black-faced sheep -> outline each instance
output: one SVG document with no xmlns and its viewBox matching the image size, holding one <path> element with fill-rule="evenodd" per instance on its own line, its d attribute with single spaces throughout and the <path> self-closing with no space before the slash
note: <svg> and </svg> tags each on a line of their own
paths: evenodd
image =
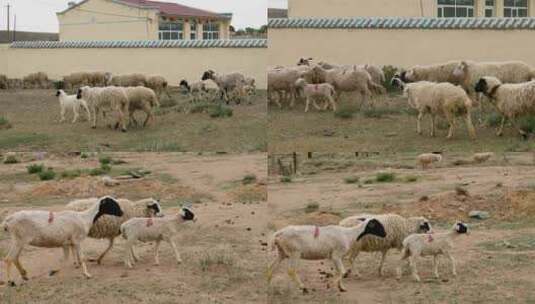
<svg viewBox="0 0 535 304">
<path fill-rule="evenodd" d="M 226 74 L 219 74 L 212 70 L 208 70 L 203 73 L 201 80 L 205 81 L 209 79 L 214 81 L 218 86 L 220 90 L 221 97 L 228 105 L 230 102 L 229 94 L 234 90 L 241 90 L 245 83 L 245 76 L 242 74 L 237 72 Z M 237 100 L 236 102 L 238 103 L 241 101 Z"/>
</svg>

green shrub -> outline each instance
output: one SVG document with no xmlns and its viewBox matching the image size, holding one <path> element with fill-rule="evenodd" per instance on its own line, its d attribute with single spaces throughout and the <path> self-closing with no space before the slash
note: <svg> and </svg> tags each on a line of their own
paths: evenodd
<svg viewBox="0 0 535 304">
<path fill-rule="evenodd" d="M 27 172 L 30 174 L 35 174 L 43 171 L 44 169 L 44 165 L 42 164 L 33 164 L 28 166 L 27 167 Z"/>
<path fill-rule="evenodd" d="M 257 179 L 256 175 L 252 174 L 249 174 L 245 176 L 244 177 L 242 180 L 242 184 L 246 185 L 249 184 L 255 183 L 257 180 Z"/>
<path fill-rule="evenodd" d="M 94 168 L 89 171 L 89 174 L 92 176 L 97 176 L 106 174 L 108 171 L 105 170 L 99 167 L 100 168 Z"/>
<path fill-rule="evenodd" d="M 319 203 L 315 202 L 311 202 L 306 205 L 305 210 L 306 213 L 311 213 L 316 211 L 319 210 Z"/>
<path fill-rule="evenodd" d="M 12 127 L 11 123 L 9 121 L 6 117 L 2 116 L 0 116 L 0 129 L 8 129 Z"/>
<path fill-rule="evenodd" d="M 100 168 L 104 171 L 106 172 L 110 172 L 112 167 L 110 166 L 112 165 L 106 164 L 101 164 Z"/>
<path fill-rule="evenodd" d="M 190 113 L 206 113 L 217 106 L 216 104 L 209 102 L 199 102 L 194 104 L 193 104 L 191 108 L 190 109 Z"/>
<path fill-rule="evenodd" d="M 219 105 L 209 110 L 209 113 L 210 117 L 215 118 L 233 117 L 233 110 L 229 107 L 219 104 Z"/>
<path fill-rule="evenodd" d="M 359 177 L 355 176 L 352 176 L 344 178 L 344 182 L 348 184 L 354 184 L 358 182 L 359 181 Z"/>
<path fill-rule="evenodd" d="M 529 134 L 531 134 L 535 133 L 535 116 L 526 116 L 528 117 L 523 117 L 520 119 L 519 120 L 518 124 L 520 129 L 525 132 Z"/>
<path fill-rule="evenodd" d="M 82 159 L 85 159 L 89 158 L 89 154 L 85 152 L 82 152 L 80 156 Z"/>
<path fill-rule="evenodd" d="M 289 176 L 285 176 L 281 177 L 280 181 L 283 183 L 290 183 L 292 182 L 292 178 Z"/>
<path fill-rule="evenodd" d="M 385 183 L 388 182 L 393 182 L 395 179 L 395 174 L 392 172 L 380 172 L 376 174 L 376 181 L 379 182 Z"/>
<path fill-rule="evenodd" d="M 53 170 L 52 168 L 48 168 L 47 170 L 39 172 L 38 175 L 41 181 L 53 180 L 55 178 L 56 174 Z"/>
<path fill-rule="evenodd" d="M 408 183 L 412 182 L 416 182 L 418 179 L 418 177 L 413 175 L 408 175 L 410 176 L 405 176 L 405 182 L 409 182 Z"/>
<path fill-rule="evenodd" d="M 383 72 L 385 76 L 385 81 L 381 84 L 386 88 L 387 92 L 395 92 L 399 91 L 399 89 L 391 85 L 391 81 L 394 75 L 400 71 L 402 70 L 398 68 L 390 65 L 387 65 L 383 67 Z"/>
<path fill-rule="evenodd" d="M 61 177 L 70 179 L 75 178 L 81 176 L 82 172 L 80 169 L 76 169 L 74 170 L 70 170 L 64 171 L 61 173 Z"/>
<path fill-rule="evenodd" d="M 109 156 L 103 156 L 99 158 L 99 161 L 101 165 L 108 165 L 112 162 L 112 158 Z"/>
<path fill-rule="evenodd" d="M 14 164 L 19 163 L 19 161 L 15 155 L 9 155 L 6 157 L 5 158 L 3 162 L 5 164 Z"/>
<path fill-rule="evenodd" d="M 356 106 L 352 105 L 345 105 L 338 107 L 336 111 L 334 112 L 334 116 L 338 118 L 345 119 L 350 119 L 358 112 L 358 108 Z"/>
<path fill-rule="evenodd" d="M 56 90 L 64 89 L 65 88 L 64 81 L 62 80 L 58 80 L 53 82 L 53 85 Z"/>
</svg>

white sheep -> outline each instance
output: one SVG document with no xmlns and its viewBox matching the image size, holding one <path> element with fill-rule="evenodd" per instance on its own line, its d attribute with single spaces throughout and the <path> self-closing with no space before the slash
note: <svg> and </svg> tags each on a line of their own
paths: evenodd
<svg viewBox="0 0 535 304">
<path fill-rule="evenodd" d="M 99 239 L 108 239 L 108 246 L 105 250 L 97 259 L 97 263 L 100 264 L 105 256 L 111 249 L 113 246 L 115 238 L 120 235 L 120 228 L 123 223 L 132 218 L 137 217 L 159 217 L 163 216 L 162 210 L 160 204 L 156 199 L 150 198 L 136 201 L 132 201 L 125 199 L 118 199 L 116 200 L 124 214 L 120 217 L 104 216 L 98 219 L 91 228 L 88 235 L 90 238 Z M 84 199 L 75 200 L 66 205 L 66 210 L 82 211 L 91 207 L 99 199 L 95 198 L 90 198 Z"/>
<path fill-rule="evenodd" d="M 424 256 L 433 256 L 433 271 L 435 278 L 439 278 L 438 267 L 438 255 L 444 255 L 450 259 L 451 263 L 453 276 L 457 276 L 455 261 L 454 257 L 452 256 L 453 242 L 458 236 L 468 233 L 468 229 L 467 225 L 461 222 L 457 222 L 449 232 L 426 234 L 412 234 L 403 241 L 403 248 L 401 256 L 401 261 L 402 261 L 408 258 L 413 278 L 420 283 L 420 278 L 417 271 L 416 264 L 416 258 Z M 401 262 L 397 269 L 397 280 L 401 279 Z"/>
<path fill-rule="evenodd" d="M 296 67 L 278 67 L 268 70 L 268 98 L 269 102 L 275 103 L 279 108 L 283 108 L 281 102 L 286 102 L 289 98 L 290 102 L 290 107 L 294 106 L 297 95 L 295 84 L 299 78 L 303 78 L 309 82 L 314 82 L 306 76 L 313 70 L 308 66 L 298 66 Z M 274 94 L 278 95 L 277 99 L 274 98 Z"/>
<path fill-rule="evenodd" d="M 11 268 L 13 263 L 24 280 L 28 280 L 27 272 L 21 264 L 19 258 L 24 247 L 28 245 L 50 248 L 63 248 L 66 252 L 70 246 L 76 254 L 78 260 L 82 266 L 83 274 L 88 278 L 92 277 L 87 270 L 82 251 L 81 246 L 82 241 L 86 238 L 93 224 L 103 215 L 122 216 L 123 212 L 116 200 L 110 197 L 103 197 L 95 203 L 89 209 L 80 212 L 72 211 L 61 211 L 55 212 L 51 211 L 29 210 L 19 211 L 8 216 L 2 224 L 3 229 L 11 236 L 12 243 L 9 251 L 5 259 L 7 276 L 7 280 L 10 285 L 14 286 L 15 284 L 11 276 Z"/>
<path fill-rule="evenodd" d="M 296 88 L 300 89 L 306 100 L 305 112 L 308 112 L 309 107 L 311 99 L 314 103 L 314 105 L 318 110 L 319 108 L 316 103 L 316 99 L 322 98 L 326 99 L 329 103 L 325 103 L 324 109 L 327 109 L 330 103 L 332 110 L 336 112 L 336 104 L 334 98 L 336 94 L 334 87 L 330 83 L 314 84 L 308 84 L 305 79 L 299 78 L 295 84 Z"/>
<path fill-rule="evenodd" d="M 360 224 L 367 219 L 374 218 L 378 220 L 385 228 L 386 233 L 386 237 L 380 238 L 373 236 L 367 236 L 362 238 L 360 242 L 356 242 L 351 249 L 349 256 L 350 266 L 347 272 L 348 275 L 354 267 L 354 263 L 360 252 L 382 252 L 381 260 L 378 272 L 380 276 L 384 275 L 384 265 L 388 251 L 391 249 L 396 249 L 401 250 L 403 246 L 403 240 L 409 235 L 413 233 L 425 233 L 433 230 L 430 223 L 425 217 L 413 217 L 405 218 L 396 214 L 383 214 L 377 215 L 365 214 L 361 214 L 346 218 L 340 221 L 339 225 L 345 227 L 353 227 Z M 355 269 L 355 274 L 360 277 L 359 271 Z"/>
<path fill-rule="evenodd" d="M 494 153 L 490 152 L 485 152 L 483 153 L 475 153 L 472 157 L 473 161 L 476 163 L 482 163 L 487 161 L 492 157 L 494 156 Z"/>
<path fill-rule="evenodd" d="M 221 94 L 221 98 L 228 104 L 230 103 L 229 93 L 236 89 L 241 89 L 245 84 L 245 76 L 242 74 L 237 72 L 226 74 L 218 74 L 212 70 L 207 70 L 202 74 L 201 80 L 212 80 L 218 85 Z M 236 103 L 239 104 L 241 100 L 236 100 Z"/>
<path fill-rule="evenodd" d="M 386 78 L 383 69 L 378 66 L 370 64 L 364 64 L 362 65 L 357 65 L 357 67 L 365 69 L 369 73 L 372 78 L 373 82 L 380 85 L 385 82 Z M 338 65 L 327 63 L 323 61 L 316 63 L 323 68 L 327 70 L 337 68 L 350 68 L 354 65 Z M 299 66 L 312 66 L 313 64 L 312 62 L 313 58 L 300 58 L 297 64 Z"/>
<path fill-rule="evenodd" d="M 459 65 L 460 61 L 448 61 L 450 62 L 422 66 L 418 65 L 401 72 L 400 75 L 401 80 L 406 83 L 413 82 L 427 81 L 440 83 L 443 82 L 448 82 L 454 84 L 459 84 L 459 79 L 453 73 L 457 66 Z"/>
<path fill-rule="evenodd" d="M 456 117 L 460 116 L 464 117 L 469 135 L 472 139 L 476 139 L 476 133 L 471 119 L 472 101 L 461 87 L 446 82 L 438 83 L 425 81 L 421 81 L 413 83 L 404 83 L 400 78 L 394 77 L 391 84 L 403 88 L 404 96 L 408 98 L 408 102 L 410 106 L 418 111 L 417 126 L 417 133 L 422 135 L 421 122 L 426 113 L 431 115 L 431 136 L 435 137 L 436 116 L 444 116 L 448 122 L 449 126 L 449 130 L 447 136 L 448 139 L 452 138 L 456 123 Z"/>
<path fill-rule="evenodd" d="M 79 115 L 79 111 L 81 107 L 85 109 L 87 116 L 88 121 L 92 120 L 91 119 L 91 115 L 89 109 L 85 100 L 81 99 L 77 99 L 77 95 L 68 95 L 61 89 L 57 91 L 56 96 L 58 97 L 60 105 L 60 122 L 65 122 L 65 112 L 68 110 L 72 110 L 74 115 L 72 123 L 75 123 L 77 120 Z"/>
<path fill-rule="evenodd" d="M 155 92 L 157 97 L 161 98 L 162 93 L 166 93 L 167 97 L 170 99 L 172 98 L 168 90 L 168 83 L 166 79 L 164 77 L 160 76 L 151 76 L 147 78 L 146 83 L 146 87 L 151 89 Z"/>
<path fill-rule="evenodd" d="M 381 223 L 375 219 L 367 219 L 362 224 L 350 228 L 338 226 L 327 226 L 323 227 L 313 226 L 288 226 L 274 233 L 271 246 L 272 250 L 278 249 L 278 255 L 270 264 L 267 272 L 268 284 L 271 283 L 273 272 L 280 263 L 285 259 L 289 259 L 289 266 L 288 273 L 291 279 L 296 282 L 303 293 L 307 293 L 308 290 L 298 276 L 296 272 L 297 264 L 299 259 L 312 260 L 320 260 L 329 259 L 333 262 L 337 272 L 335 279 L 335 283 L 338 287 L 340 291 L 346 291 L 342 281 L 345 272 L 342 260 L 354 245 L 355 242 L 359 242 L 363 237 L 369 234 L 384 237 L 386 236 L 385 229 Z"/>
<path fill-rule="evenodd" d="M 135 74 L 118 75 L 111 78 L 110 85 L 115 86 L 127 87 L 132 86 L 146 86 L 147 84 L 147 79 L 145 75 L 137 73 L 133 73 Z"/>
<path fill-rule="evenodd" d="M 159 266 L 159 247 L 162 240 L 170 243 L 174 251 L 177 263 L 183 263 L 176 246 L 174 238 L 180 230 L 185 221 L 197 221 L 194 214 L 188 207 L 183 207 L 176 216 L 167 216 L 159 218 L 146 218 L 136 217 L 128 220 L 120 226 L 121 235 L 126 240 L 125 247 L 125 266 L 132 269 L 134 263 L 137 259 L 133 253 L 133 247 L 136 241 L 147 242 L 155 242 L 154 254 L 155 264 Z"/>
<path fill-rule="evenodd" d="M 129 113 L 129 100 L 124 89 L 120 87 L 112 86 L 101 88 L 102 87 L 93 88 L 85 86 L 77 90 L 77 99 L 84 99 L 92 110 L 93 114 L 93 119 L 92 128 L 96 128 L 97 124 L 97 118 L 101 110 L 104 113 L 108 111 L 112 112 L 115 111 L 117 116 L 115 128 L 121 127 L 121 131 L 126 132 L 126 114 Z"/>
<path fill-rule="evenodd" d="M 423 170 L 425 170 L 430 165 L 433 163 L 442 161 L 442 155 L 437 153 L 425 153 L 417 156 L 417 160 L 420 165 L 421 165 Z"/>
<path fill-rule="evenodd" d="M 477 92 L 483 93 L 496 108 L 499 113 L 503 115 L 501 123 L 496 134 L 499 136 L 503 135 L 503 130 L 506 118 L 510 119 L 509 120 L 522 136 L 526 136 L 525 131 L 520 129 L 516 122 L 516 118 L 525 115 L 531 115 L 535 114 L 535 81 L 516 84 L 503 84 L 497 77 L 482 77 L 478 82 L 475 88 L 476 93 Z"/>
<path fill-rule="evenodd" d="M 137 125 L 137 122 L 134 117 L 135 111 L 143 111 L 147 115 L 142 127 L 145 127 L 150 120 L 154 120 L 153 109 L 154 109 L 160 106 L 158 96 L 153 89 L 140 86 L 135 87 L 128 87 L 124 88 L 125 93 L 128 98 L 129 106 L 129 114 L 130 122 Z"/>
</svg>

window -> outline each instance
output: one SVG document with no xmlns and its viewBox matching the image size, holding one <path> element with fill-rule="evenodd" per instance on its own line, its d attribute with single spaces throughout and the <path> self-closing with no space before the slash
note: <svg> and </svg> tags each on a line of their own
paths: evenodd
<svg viewBox="0 0 535 304">
<path fill-rule="evenodd" d="M 160 22 L 159 27 L 159 39 L 162 40 L 180 40 L 184 39 L 183 34 L 183 23 L 181 22 Z"/>
<path fill-rule="evenodd" d="M 485 17 L 495 17 L 495 1 L 493 0 L 485 0 Z"/>
<path fill-rule="evenodd" d="M 197 38 L 197 22 L 195 20 L 191 20 L 190 23 L 190 40 L 196 40 Z"/>
<path fill-rule="evenodd" d="M 438 0 L 438 17 L 474 17 L 474 0 Z"/>
<path fill-rule="evenodd" d="M 203 40 L 215 40 L 219 39 L 219 23 L 209 22 L 204 24 L 203 25 Z"/>
<path fill-rule="evenodd" d="M 527 17 L 528 15 L 528 0 L 505 0 L 504 3 L 504 17 Z"/>
</svg>

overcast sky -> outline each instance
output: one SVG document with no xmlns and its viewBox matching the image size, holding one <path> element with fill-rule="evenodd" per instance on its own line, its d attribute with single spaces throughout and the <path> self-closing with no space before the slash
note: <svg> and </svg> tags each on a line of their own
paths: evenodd
<svg viewBox="0 0 535 304">
<path fill-rule="evenodd" d="M 25 31 L 58 32 L 58 25 L 56 16 L 56 12 L 61 11 L 67 8 L 67 3 L 74 0 L 0 0 L 0 30 L 6 30 L 6 5 L 11 3 L 11 28 L 13 28 L 13 15 L 16 14 L 17 18 L 17 30 Z M 174 2 L 203 9 L 219 12 L 229 12 L 233 13 L 233 18 L 232 23 L 235 28 L 244 28 L 248 26 L 259 27 L 267 23 L 267 0 L 167 0 L 164 2 Z M 77 3 L 82 0 L 76 0 Z"/>
</svg>

